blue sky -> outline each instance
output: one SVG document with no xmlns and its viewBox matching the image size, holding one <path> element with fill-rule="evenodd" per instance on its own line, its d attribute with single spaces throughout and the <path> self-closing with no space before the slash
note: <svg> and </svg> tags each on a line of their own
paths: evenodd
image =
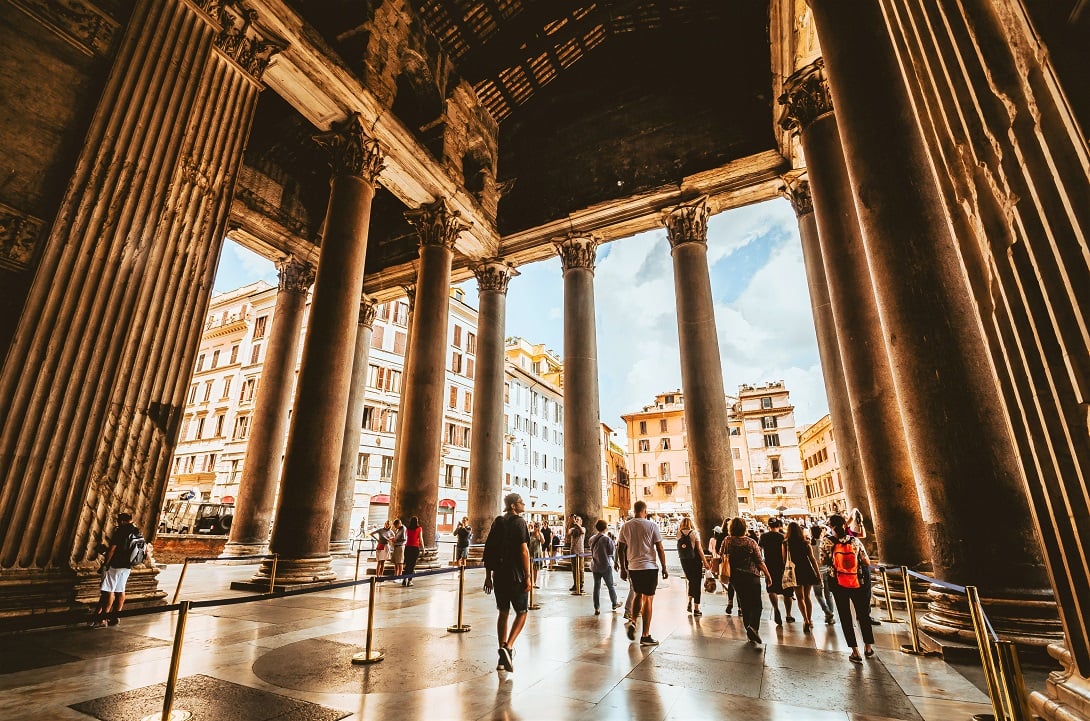
<svg viewBox="0 0 1090 721">
<path fill-rule="evenodd" d="M 778 199 L 721 213 L 709 219 L 708 254 L 726 392 L 735 393 L 739 384 L 785 380 L 796 408 L 796 421 L 800 426 L 817 420 L 828 412 L 801 252 L 797 221 L 788 201 Z M 620 415 L 651 403 L 657 393 L 681 387 L 672 264 L 664 228 L 615 241 L 599 247 L 595 283 L 601 417 L 604 422 L 624 434 Z M 520 275 L 512 280 L 508 289 L 506 334 L 545 344 L 563 357 L 563 281 L 558 257 L 519 268 Z M 271 263 L 229 241 L 225 244 L 215 285 L 216 291 L 233 289 L 261 278 L 276 285 L 276 271 Z M 464 283 L 468 303 L 476 305 L 475 282 Z"/>
</svg>

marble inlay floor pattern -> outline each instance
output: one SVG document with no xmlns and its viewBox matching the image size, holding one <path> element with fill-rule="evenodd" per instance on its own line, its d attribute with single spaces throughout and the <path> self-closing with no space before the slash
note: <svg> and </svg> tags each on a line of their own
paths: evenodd
<svg viewBox="0 0 1090 721">
<path fill-rule="evenodd" d="M 194 611 L 190 614 L 181 662 L 182 702 L 194 705 L 195 719 L 244 718 L 235 707 L 244 702 L 254 719 L 372 719 L 394 714 L 398 719 L 647 719 L 732 719 L 842 721 L 944 721 L 990 711 L 987 697 L 956 669 L 939 659 L 908 656 L 897 650 L 907 639 L 905 625 L 888 623 L 876 628 L 878 656 L 859 666 L 850 664 L 837 626 L 816 625 L 812 633 L 803 633 L 801 621 L 775 627 L 766 604 L 761 631 L 765 646 L 748 646 L 740 618 L 724 615 L 725 594 L 706 595 L 701 618 L 685 613 L 685 584 L 674 575 L 656 597 L 653 633 L 662 644 L 644 648 L 626 639 L 621 612 L 594 616 L 590 597 L 569 596 L 570 574 L 556 571 L 544 574 L 538 602 L 516 647 L 515 673 L 497 671 L 494 600 L 480 591 L 481 572 L 469 570 L 463 620 L 473 628 L 465 634 L 447 632 L 456 619 L 457 573 L 420 579 L 410 589 L 391 582 L 378 587 L 373 639 L 386 658 L 371 666 L 351 665 L 351 655 L 362 650 L 367 620 L 367 586 Z M 0 637 L 6 662 L 0 668 L 0 719 L 109 719 L 122 708 L 127 719 L 137 703 L 154 709 L 167 673 L 175 615 L 127 617 L 118 628 L 46 630 Z M 228 582 L 248 577 L 253 569 L 210 565 L 189 569 L 184 598 L 236 597 Z M 178 567 L 168 567 L 159 578 L 171 593 Z M 352 576 L 352 561 L 337 565 L 341 578 Z"/>
</svg>

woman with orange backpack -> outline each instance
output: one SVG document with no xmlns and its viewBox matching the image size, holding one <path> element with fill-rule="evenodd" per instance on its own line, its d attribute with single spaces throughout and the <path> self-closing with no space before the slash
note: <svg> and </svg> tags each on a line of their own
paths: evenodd
<svg viewBox="0 0 1090 721">
<path fill-rule="evenodd" d="M 840 515 L 834 515 L 829 518 L 831 533 L 823 539 L 821 547 L 821 564 L 832 568 L 833 594 L 846 643 L 852 649 L 848 660 L 859 665 L 863 659 L 860 655 L 854 626 L 852 622 L 852 605 L 861 631 L 864 644 L 864 657 L 874 657 L 874 636 L 869 617 L 869 591 L 864 585 L 862 576 L 864 568 L 869 565 L 869 559 L 861 542 L 849 532 L 845 518 Z"/>
</svg>

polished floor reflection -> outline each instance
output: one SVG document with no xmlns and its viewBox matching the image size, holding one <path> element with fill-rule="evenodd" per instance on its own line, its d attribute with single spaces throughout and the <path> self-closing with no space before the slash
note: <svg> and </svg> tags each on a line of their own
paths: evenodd
<svg viewBox="0 0 1090 721">
<path fill-rule="evenodd" d="M 421 578 L 409 589 L 392 582 L 378 587 L 373 644 L 385 653 L 384 661 L 370 666 L 351 665 L 351 656 L 362 649 L 367 620 L 367 587 L 194 610 L 188 620 L 180 672 L 196 719 L 398 718 L 403 719 L 645 719 L 650 721 L 703 719 L 881 721 L 885 719 L 943 721 L 991 711 L 986 696 L 957 669 L 938 659 L 912 657 L 897 650 L 907 640 L 903 624 L 884 624 L 876 628 L 878 655 L 861 666 L 851 665 L 836 626 L 819 625 L 805 634 L 800 621 L 775 627 L 767 608 L 761 630 L 766 646 L 747 645 L 740 617 L 724 615 L 725 594 L 706 595 L 701 618 L 685 613 L 685 583 L 674 575 L 657 597 L 653 632 L 662 644 L 646 648 L 627 641 L 620 612 L 594 616 L 590 598 L 569 596 L 570 575 L 557 571 L 544 574 L 539 603 L 517 645 L 514 673 L 496 671 L 495 613 L 492 599 L 480 592 L 481 571 L 468 570 L 464 620 L 473 630 L 459 635 L 446 631 L 456 621 L 457 573 Z M 126 618 L 118 628 L 46 630 L 0 637 L 0 719 L 40 719 L 139 718 L 166 677 L 175 620 L 174 613 Z M 227 590 L 230 580 L 249 578 L 252 568 L 235 566 L 197 566 L 188 571 L 184 596 L 193 600 L 240 596 Z M 171 565 L 161 575 L 163 587 L 172 593 L 179 569 Z M 351 577 L 352 561 L 337 562 L 340 577 Z"/>
</svg>

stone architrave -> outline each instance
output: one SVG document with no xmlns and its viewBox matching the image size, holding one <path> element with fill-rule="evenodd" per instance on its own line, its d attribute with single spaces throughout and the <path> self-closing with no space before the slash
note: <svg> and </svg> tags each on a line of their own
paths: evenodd
<svg viewBox="0 0 1090 721">
<path fill-rule="evenodd" d="M 471 439 L 468 486 L 468 516 L 477 543 L 483 543 L 493 519 L 503 511 L 502 496 L 504 435 L 503 422 L 503 400 L 505 352 L 505 306 L 508 283 L 518 273 L 510 264 L 500 259 L 491 259 L 475 265 L 473 269 L 478 285 L 479 309 L 477 335 L 476 369 L 473 404 L 473 431 Z"/>
<path fill-rule="evenodd" d="M 586 527 L 601 517 L 603 497 L 601 432 L 594 294 L 594 268 L 598 241 L 590 236 L 573 234 L 555 244 L 562 263 L 564 286 L 564 451 L 565 513 L 580 515 Z"/>
<path fill-rule="evenodd" d="M 302 323 L 308 290 L 314 281 L 314 268 L 309 264 L 290 257 L 278 264 L 279 285 L 260 382 L 258 388 L 229 540 L 221 554 L 224 558 L 266 553 L 281 470 L 281 458 L 287 430 Z"/>
<path fill-rule="evenodd" d="M 901 419 L 900 404 L 891 372 L 878 310 L 837 125 L 821 58 L 788 78 L 781 101 L 786 107 L 785 126 L 798 130 L 807 160 L 817 227 L 817 240 L 832 308 L 852 422 L 865 477 L 881 561 L 928 571 L 931 554 L 926 542 L 916 480 Z"/>
<path fill-rule="evenodd" d="M 352 378 L 371 206 L 383 161 L 378 143 L 366 134 L 358 115 L 354 114 L 313 139 L 328 151 L 333 174 L 321 248 L 285 456 L 279 499 L 269 550 L 279 556 L 275 578 L 287 585 L 334 580 L 329 545 Z M 271 562 L 265 561 L 253 581 L 267 584 L 272 569 Z"/>
<path fill-rule="evenodd" d="M 391 517 L 399 517 L 404 521 L 413 516 L 417 517 L 422 528 L 425 546 L 434 548 L 443 426 L 443 404 L 447 363 L 449 298 L 454 247 L 458 237 L 467 227 L 442 199 L 405 215 L 418 231 L 420 260 L 416 288 L 416 301 L 410 340 L 410 347 L 403 376 L 402 425 L 397 451 L 398 474 L 391 484 Z"/>
<path fill-rule="evenodd" d="M 359 304 L 359 315 L 351 384 L 338 476 L 338 483 L 330 541 L 330 554 L 346 554 L 351 550 L 352 516 L 356 484 L 356 477 L 365 400 L 372 332 L 377 310 L 377 304 L 365 296 Z"/>
<path fill-rule="evenodd" d="M 165 491 L 190 373 L 194 364 L 243 151 L 269 59 L 284 44 L 226 7 L 214 17 L 201 9 L 210 1 L 163 0 L 134 3 L 51 230 L 42 242 L 41 258 L 0 377 L 0 604 L 6 614 L 40 613 L 80 607 L 99 598 L 95 547 L 113 530 L 115 513 L 127 510 L 147 537 L 152 538 Z M 136 568 L 126 589 L 131 603 L 160 598 L 155 568 Z"/>
<path fill-rule="evenodd" d="M 942 580 L 978 586 L 987 612 L 999 634 L 1017 642 L 1041 646 L 1055 638 L 1059 625 L 1010 434 L 978 318 L 901 70 L 880 8 L 868 0 L 811 0 L 852 190 L 909 453 L 918 488 L 935 573 Z M 970 632 L 964 597 L 932 587 L 932 602 L 920 626 L 937 636 L 962 637 Z M 1002 532 L 996 532 L 994 519 L 1002 519 Z"/>
<path fill-rule="evenodd" d="M 664 211 L 662 219 L 665 226 L 673 260 L 686 435 L 694 519 L 700 532 L 706 535 L 725 518 L 739 515 L 728 429 L 728 415 L 707 254 L 707 227 L 708 211 L 706 197 Z"/>
</svg>

